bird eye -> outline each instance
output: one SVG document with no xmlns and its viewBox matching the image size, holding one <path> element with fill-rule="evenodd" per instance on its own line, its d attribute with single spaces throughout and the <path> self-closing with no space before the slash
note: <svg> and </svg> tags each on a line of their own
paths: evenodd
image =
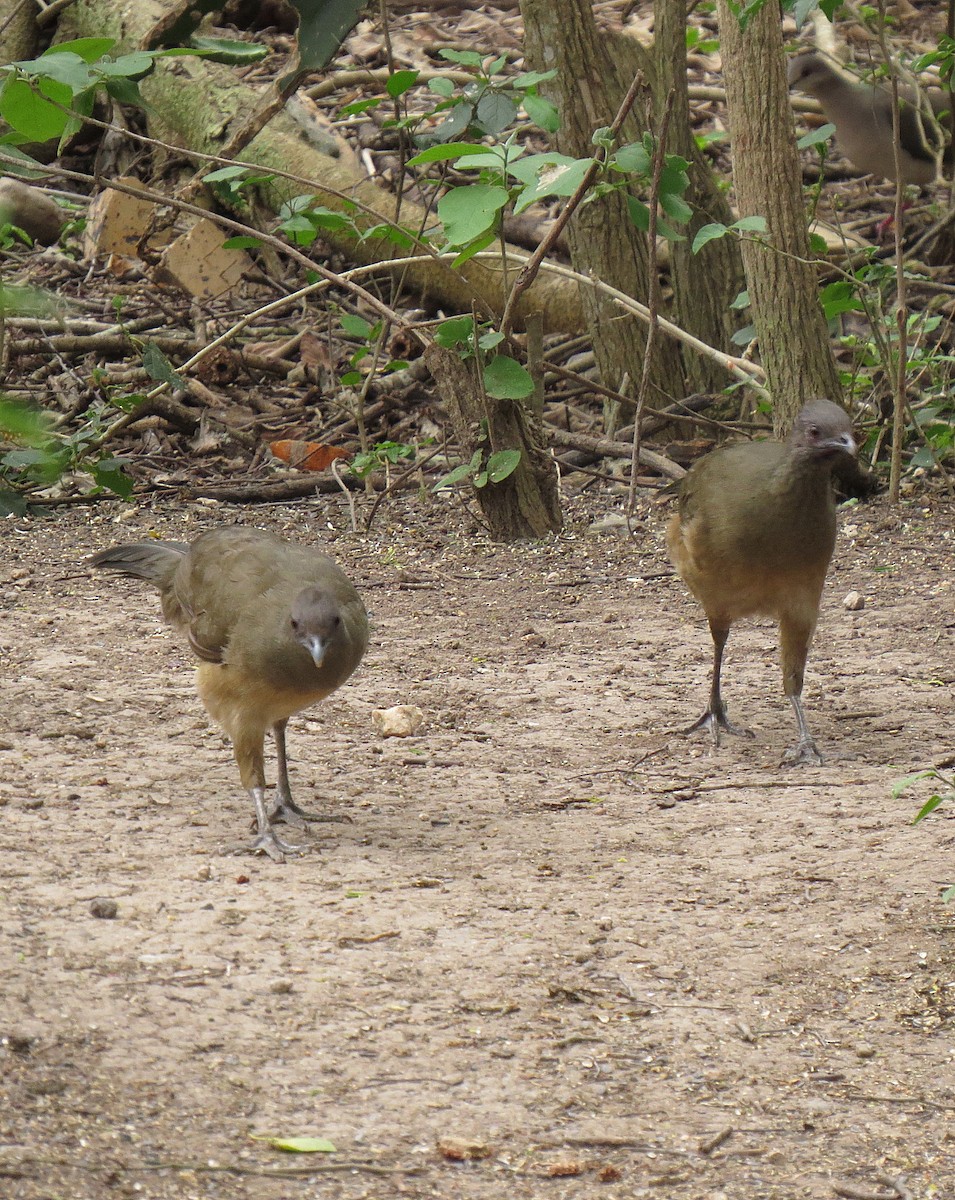
<svg viewBox="0 0 955 1200">
<path fill-rule="evenodd" d="M 293 632 L 297 633 L 300 627 L 300 623 L 297 618 L 291 617 L 291 627 Z"/>
<path fill-rule="evenodd" d="M 811 438 L 815 439 L 820 436 L 820 431 L 818 426 L 811 425 L 808 430 L 808 434 Z"/>
</svg>

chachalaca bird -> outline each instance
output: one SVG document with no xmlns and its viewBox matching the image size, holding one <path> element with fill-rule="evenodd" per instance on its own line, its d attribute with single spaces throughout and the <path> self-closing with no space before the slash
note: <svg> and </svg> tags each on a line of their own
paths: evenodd
<svg viewBox="0 0 955 1200">
<path fill-rule="evenodd" d="M 788 84 L 818 99 L 827 119 L 836 127 L 836 138 L 841 150 L 859 171 L 876 174 L 894 181 L 896 173 L 893 145 L 892 94 L 887 90 L 848 78 L 818 52 L 806 52 L 791 58 L 788 69 Z M 923 89 L 921 101 L 911 88 L 901 87 L 900 92 L 899 158 L 903 183 L 923 185 L 933 182 L 937 176 L 936 154 L 939 144 L 937 120 L 951 108 L 948 92 L 935 88 Z M 944 162 L 952 161 L 952 146 L 950 142 L 944 149 Z M 927 100 L 931 113 L 923 106 Z"/>
<path fill-rule="evenodd" d="M 856 453 L 848 415 L 830 400 L 820 399 L 808 403 L 800 412 L 787 442 L 759 441 L 722 446 L 697 462 L 681 481 L 678 509 L 668 527 L 668 546 L 675 568 L 706 613 L 714 645 L 710 698 L 704 714 L 685 732 L 708 727 L 717 746 L 721 730 L 753 736 L 729 722 L 720 689 L 722 659 L 731 624 L 744 616 L 762 614 L 778 620 L 784 692 L 794 708 L 799 739 L 783 761 L 817 763 L 822 761 L 808 729 L 801 698 L 807 654 L 818 615 L 823 585 L 835 544 L 836 518 L 831 476 L 834 465 Z"/>
<path fill-rule="evenodd" d="M 277 862 L 298 849 L 280 838 L 272 826 L 278 820 L 304 827 L 309 816 L 291 799 L 285 737 L 288 718 L 338 689 L 356 669 L 366 650 L 368 635 L 367 613 L 355 589 L 332 559 L 312 549 L 288 543 L 264 531 L 236 526 L 209 530 L 189 545 L 162 541 L 117 545 L 91 556 L 91 565 L 144 579 L 159 588 L 163 614 L 170 624 L 184 631 L 199 660 L 196 688 L 207 711 L 230 737 L 243 784 L 253 800 L 258 833 L 250 849 L 265 852 Z M 271 727 L 276 745 L 278 777 L 275 802 L 269 808 L 265 798 L 264 739 Z"/>
</svg>

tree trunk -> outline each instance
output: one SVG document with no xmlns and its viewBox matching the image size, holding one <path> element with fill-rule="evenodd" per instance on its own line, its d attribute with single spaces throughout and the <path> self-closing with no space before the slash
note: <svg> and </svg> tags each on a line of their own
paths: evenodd
<svg viewBox="0 0 955 1200">
<path fill-rule="evenodd" d="M 686 54 L 686 23 L 684 6 L 669 0 L 655 0 L 653 61 L 655 78 L 654 93 L 656 121 L 660 118 L 667 95 L 672 88 L 674 95 L 667 150 L 688 159 L 690 186 L 684 197 L 695 213 L 687 226 L 681 229 L 687 241 L 670 244 L 670 276 L 673 292 L 671 321 L 706 343 L 730 354 L 734 350 L 731 337 L 739 323 L 731 304 L 745 285 L 740 247 L 735 238 L 726 237 L 708 242 L 698 254 L 692 254 L 692 240 L 700 228 L 711 222 L 731 223 L 733 217 L 725 197 L 718 189 L 709 163 L 696 144 L 690 123 Z M 725 370 L 710 359 L 681 347 L 684 375 L 690 392 L 719 391 L 726 385 Z"/>
<path fill-rule="evenodd" d="M 804 401 L 821 395 L 840 402 L 842 393 L 817 292 L 817 277 L 811 263 L 793 121 L 785 77 L 782 31 L 777 6 L 769 3 L 752 14 L 744 30 L 725 0 L 719 0 L 720 39 L 733 155 L 733 175 L 740 216 L 763 215 L 769 231 L 758 241 L 748 240 L 743 243 L 743 259 L 760 353 L 774 400 L 774 427 L 778 435 L 787 432 Z"/>
<path fill-rule="evenodd" d="M 522 0 L 526 57 L 535 70 L 557 69 L 557 77 L 541 87 L 560 111 L 561 127 L 555 139 L 559 151 L 579 158 L 594 153 L 592 135 L 598 127 L 609 125 L 634 76 L 635 57 L 621 64 L 608 43 L 598 35 L 589 0 Z M 566 228 L 571 257 L 576 269 L 596 276 L 628 295 L 644 300 L 649 295 L 647 242 L 629 219 L 624 195 L 616 192 L 579 208 Z M 582 303 L 601 378 L 607 387 L 620 388 L 625 374 L 634 390 L 641 377 L 647 331 L 635 318 L 623 316 L 610 299 L 588 288 L 582 288 Z M 682 396 L 682 370 L 675 344 L 659 339 L 650 381 L 657 394 Z M 635 111 L 623 126 L 624 142 L 639 138 L 645 123 Z"/>
<path fill-rule="evenodd" d="M 477 376 L 475 363 L 465 363 L 454 351 L 432 344 L 425 351 L 425 360 L 448 408 L 457 442 L 467 458 L 479 447 L 489 454 L 508 449 L 520 449 L 521 458 L 515 471 L 503 481 L 472 489 L 494 538 L 503 542 L 542 537 L 561 528 L 562 523 L 556 466 L 546 447 L 540 422 L 533 420 L 527 404 L 485 396 Z M 482 423 L 486 421 L 487 435 L 481 435 Z"/>
</svg>

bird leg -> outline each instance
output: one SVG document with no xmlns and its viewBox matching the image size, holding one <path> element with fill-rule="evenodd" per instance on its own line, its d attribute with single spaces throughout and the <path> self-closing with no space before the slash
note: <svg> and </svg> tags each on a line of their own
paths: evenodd
<svg viewBox="0 0 955 1200">
<path fill-rule="evenodd" d="M 709 730 L 715 747 L 720 745 L 720 728 L 733 735 L 753 737 L 752 731 L 733 724 L 727 718 L 725 705 L 722 699 L 720 687 L 722 658 L 729 631 L 729 626 L 717 626 L 712 620 L 709 623 L 714 649 L 710 696 L 707 708 L 699 719 L 681 732 L 688 734 L 704 727 Z"/>
<path fill-rule="evenodd" d="M 284 862 L 285 853 L 297 853 L 302 848 L 284 841 L 273 831 L 271 815 L 268 810 L 265 797 L 264 738 L 258 729 L 233 730 L 233 749 L 243 784 L 253 801 L 257 831 L 256 837 L 248 848 L 253 853 L 264 853 L 277 862 Z"/>
<path fill-rule="evenodd" d="M 783 764 L 788 765 L 808 764 L 813 765 L 821 765 L 823 760 L 809 731 L 800 696 L 794 694 L 789 697 L 795 713 L 799 734 L 799 739 L 796 746 L 788 749 L 783 755 Z"/>
<path fill-rule="evenodd" d="M 276 800 L 269 813 L 270 822 L 281 821 L 298 828 L 307 829 L 309 822 L 351 822 L 349 817 L 310 812 L 303 809 L 292 799 L 288 771 L 285 733 L 288 721 L 284 720 L 276 723 L 273 728 L 277 759 L 277 775 Z"/>
<path fill-rule="evenodd" d="M 249 792 L 255 807 L 258 834 L 247 850 L 252 853 L 264 853 L 277 862 L 284 862 L 286 853 L 294 854 L 300 852 L 301 847 L 286 842 L 279 837 L 272 828 L 269 814 L 267 810 L 263 787 L 251 787 Z"/>
<path fill-rule="evenodd" d="M 801 764 L 820 765 L 823 760 L 810 733 L 801 701 L 805 666 L 814 626 L 814 619 L 800 619 L 794 614 L 785 614 L 780 621 L 780 651 L 784 691 L 792 705 L 796 719 L 799 737 L 796 745 L 785 752 L 782 762 L 786 765 L 797 765 Z M 818 611 L 818 599 L 814 607 Z"/>
</svg>

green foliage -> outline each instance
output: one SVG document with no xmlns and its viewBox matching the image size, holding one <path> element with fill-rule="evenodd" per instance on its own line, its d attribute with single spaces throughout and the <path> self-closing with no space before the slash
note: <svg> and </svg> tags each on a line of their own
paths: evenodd
<svg viewBox="0 0 955 1200">
<path fill-rule="evenodd" d="M 413 459 L 417 453 L 416 446 L 392 441 L 384 441 L 375 444 L 366 451 L 357 453 L 350 464 L 351 473 L 362 480 L 377 470 L 387 470 L 403 460 Z"/>
<path fill-rule="evenodd" d="M 509 449 L 486 454 L 485 450 L 478 448 L 468 463 L 459 465 L 435 483 L 432 490 L 438 491 L 466 481 L 479 490 L 491 483 L 499 483 L 512 474 L 520 462 L 522 455 L 520 449 Z"/>
<path fill-rule="evenodd" d="M 4 140 L 10 142 L 45 141 L 59 137 L 61 145 L 82 127 L 83 119 L 91 114 L 97 92 L 102 92 L 118 103 L 145 107 L 137 83 L 152 71 L 158 58 L 186 54 L 226 61 L 224 55 L 232 55 L 232 61 L 245 61 L 264 56 L 267 48 L 219 39 L 206 39 L 206 48 L 183 49 L 137 50 L 114 58 L 110 56 L 116 42 L 109 38 L 82 38 L 52 46 L 38 58 L 0 66 L 0 74 L 5 75 L 0 92 L 0 115 L 13 130 Z"/>
<path fill-rule="evenodd" d="M 925 780 L 934 780 L 944 785 L 925 802 L 912 820 L 912 824 L 918 824 L 937 809 L 943 802 L 955 800 L 955 777 L 945 775 L 935 767 L 914 773 L 897 781 L 892 786 L 892 799 L 897 799 L 913 785 Z M 951 886 L 942 893 L 942 899 L 946 904 L 955 900 L 955 886 Z"/>
<path fill-rule="evenodd" d="M 27 511 L 30 492 L 52 485 L 69 470 L 84 469 L 92 476 L 96 491 L 107 490 L 124 498 L 131 496 L 133 483 L 124 472 L 127 461 L 95 448 L 95 442 L 103 427 L 101 411 L 95 410 L 79 430 L 68 435 L 55 431 L 45 414 L 10 399 L 0 398 L 0 440 L 13 446 L 0 454 L 0 515 L 21 515 Z"/>
</svg>

